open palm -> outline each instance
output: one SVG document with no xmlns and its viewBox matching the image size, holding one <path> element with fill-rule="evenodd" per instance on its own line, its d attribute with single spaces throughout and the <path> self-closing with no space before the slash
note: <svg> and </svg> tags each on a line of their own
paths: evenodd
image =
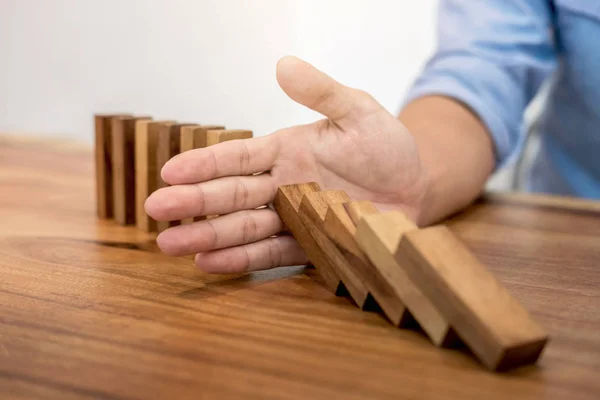
<svg viewBox="0 0 600 400">
<path fill-rule="evenodd" d="M 162 170 L 163 179 L 172 186 L 158 190 L 146 201 L 146 212 L 157 220 L 177 220 L 194 216 L 219 214 L 217 218 L 171 228 L 160 234 L 157 240 L 162 250 L 173 255 L 196 254 L 196 265 L 209 272 L 237 272 L 306 263 L 307 258 L 291 236 L 276 236 L 284 228 L 278 216 L 271 208 L 258 208 L 272 202 L 278 185 L 314 181 L 324 189 L 343 189 L 354 199 L 373 201 L 380 209 L 401 209 L 415 217 L 424 194 L 424 180 L 414 139 L 403 125 L 368 94 L 342 85 L 309 64 L 293 57 L 286 57 L 279 62 L 277 72 L 278 83 L 290 98 L 324 115 L 326 119 L 310 124 L 283 129 L 265 137 L 227 142 L 204 149 L 193 150 L 174 157 Z"/>
</svg>

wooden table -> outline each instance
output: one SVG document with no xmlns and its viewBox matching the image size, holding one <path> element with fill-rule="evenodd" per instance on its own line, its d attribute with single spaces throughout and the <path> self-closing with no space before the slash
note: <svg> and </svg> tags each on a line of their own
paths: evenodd
<svg viewBox="0 0 600 400">
<path fill-rule="evenodd" d="M 376 313 L 361 312 L 346 299 L 333 297 L 318 281 L 314 270 L 298 266 L 249 275 L 221 276 L 202 274 L 187 259 L 171 258 L 158 252 L 150 235 L 95 218 L 92 151 L 48 142 L 24 142 L 3 138 L 0 143 L 0 398 L 99 398 L 114 399 L 237 398 L 250 399 L 293 398 L 314 399 L 395 398 L 449 399 L 514 398 L 551 399 L 600 398 L 600 204 L 546 197 L 489 196 L 448 223 L 551 334 L 552 338 L 538 365 L 500 374 L 489 373 L 463 351 L 437 349 L 420 332 L 395 329 Z"/>
</svg>

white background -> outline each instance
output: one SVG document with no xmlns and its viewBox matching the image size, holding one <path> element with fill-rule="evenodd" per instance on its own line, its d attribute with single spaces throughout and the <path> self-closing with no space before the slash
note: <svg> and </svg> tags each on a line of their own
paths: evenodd
<svg viewBox="0 0 600 400">
<path fill-rule="evenodd" d="M 99 112 L 130 112 L 189 122 L 224 124 L 228 127 L 251 129 L 259 136 L 287 126 L 311 121 L 320 117 L 289 100 L 278 87 L 275 78 L 275 64 L 280 57 L 291 54 L 305 59 L 344 83 L 370 92 L 391 112 L 397 112 L 405 93 L 435 45 L 435 0 L 363 0 L 106 0 L 0 0 L 0 131 L 73 138 L 92 143 L 92 114 Z"/>
</svg>

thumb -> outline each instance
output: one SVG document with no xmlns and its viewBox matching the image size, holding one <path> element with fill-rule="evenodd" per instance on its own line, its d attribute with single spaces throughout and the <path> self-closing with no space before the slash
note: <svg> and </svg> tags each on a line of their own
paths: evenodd
<svg viewBox="0 0 600 400">
<path fill-rule="evenodd" d="M 305 61 L 292 56 L 286 56 L 279 60 L 277 67 L 277 80 L 283 91 L 293 100 L 323 115 L 336 123 L 341 123 L 345 120 L 359 118 L 363 115 L 372 113 L 381 110 L 382 106 L 368 94 L 360 90 L 354 89 L 343 85 Z"/>
</svg>

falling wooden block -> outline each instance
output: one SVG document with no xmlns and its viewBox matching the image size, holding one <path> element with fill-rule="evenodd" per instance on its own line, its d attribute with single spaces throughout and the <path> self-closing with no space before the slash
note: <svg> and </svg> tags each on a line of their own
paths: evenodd
<svg viewBox="0 0 600 400">
<path fill-rule="evenodd" d="M 529 314 L 473 255 L 459 239 L 445 226 L 436 226 L 405 233 L 395 253 L 395 257 L 412 282 L 419 288 L 450 323 L 455 331 L 487 368 L 494 370 L 503 370 L 535 362 L 541 353 L 549 337 Z"/>
<path fill-rule="evenodd" d="M 109 219 L 113 217 L 113 197 L 112 174 L 112 160 L 111 130 L 112 126 L 111 121 L 114 118 L 130 115 L 128 114 L 117 114 L 105 115 L 99 114 L 94 116 L 95 130 L 95 165 L 97 217 L 104 219 Z"/>
<path fill-rule="evenodd" d="M 384 277 L 391 286 L 396 294 L 434 344 L 438 346 L 450 346 L 456 342 L 456 337 L 447 320 L 442 314 L 423 293 L 420 288 L 413 283 L 403 268 L 399 265 L 400 261 L 395 256 L 396 250 L 402 236 L 409 232 L 417 230 L 416 225 L 407 219 L 405 215 L 398 211 L 365 215 L 358 221 L 356 232 L 356 240 L 362 250 L 377 269 L 379 274 Z"/>
<path fill-rule="evenodd" d="M 209 146 L 220 143 L 233 140 L 249 139 L 253 137 L 252 131 L 248 130 L 235 130 L 217 129 L 213 129 L 206 132 L 206 146 Z"/>
<path fill-rule="evenodd" d="M 158 121 L 142 120 L 136 121 L 135 134 L 135 192 L 136 226 L 140 229 L 146 232 L 152 232 L 156 231 L 156 221 L 146 214 L 144 207 L 145 201 L 157 188 L 157 158 L 156 153 L 159 129 L 163 125 L 175 124 L 175 121 Z"/>
<path fill-rule="evenodd" d="M 186 126 L 199 126 L 196 124 L 187 123 L 183 124 L 162 124 L 158 125 L 158 131 L 156 155 L 156 190 L 168 186 L 166 182 L 163 181 L 161 174 L 161 170 L 168 160 L 180 153 L 181 133 L 182 128 Z M 156 226 L 159 233 L 173 226 L 179 225 L 180 221 L 157 221 Z"/>
<path fill-rule="evenodd" d="M 111 144 L 112 180 L 113 210 L 114 218 L 119 224 L 123 225 L 134 224 L 136 219 L 136 212 L 135 189 L 136 185 L 135 174 L 135 125 L 137 121 L 151 120 L 149 117 L 116 117 L 111 119 Z"/>
<path fill-rule="evenodd" d="M 327 258 L 329 264 L 336 275 L 343 283 L 352 298 L 361 309 L 365 306 L 369 292 L 365 285 L 363 280 L 344 256 L 332 240 L 326 234 L 323 226 L 327 211 L 330 205 L 339 204 L 350 201 L 349 196 L 343 191 L 335 190 L 304 193 L 299 209 L 299 213 L 302 221 L 306 227 L 310 227 L 309 231 L 319 248 Z"/>
<path fill-rule="evenodd" d="M 315 266 L 323 278 L 326 284 L 334 293 L 339 294 L 345 293 L 345 288 L 331 265 L 328 257 L 320 248 L 315 240 L 310 233 L 310 229 L 315 229 L 312 223 L 306 226 L 299 214 L 299 210 L 302 198 L 305 194 L 315 192 L 320 190 L 318 184 L 314 183 L 305 183 L 294 185 L 285 185 L 278 188 L 273 204 L 275 209 L 286 226 L 292 233 L 295 238 L 310 260 Z"/>
<path fill-rule="evenodd" d="M 336 244 L 356 274 L 366 287 L 370 295 L 390 321 L 396 326 L 403 326 L 412 319 L 404 304 L 388 281 L 371 262 L 361 249 L 356 241 L 356 222 L 365 215 L 378 213 L 376 207 L 368 201 L 358 201 L 346 203 L 330 204 L 323 225 L 326 233 Z"/>
<path fill-rule="evenodd" d="M 199 148 L 203 148 L 207 146 L 207 132 L 210 130 L 224 130 L 225 126 L 213 125 L 201 125 L 197 126 L 185 126 L 181 128 L 180 143 L 180 153 Z M 188 218 L 181 221 L 181 224 L 190 224 L 195 221 L 206 219 L 206 216 L 199 216 L 192 218 Z"/>
</svg>

